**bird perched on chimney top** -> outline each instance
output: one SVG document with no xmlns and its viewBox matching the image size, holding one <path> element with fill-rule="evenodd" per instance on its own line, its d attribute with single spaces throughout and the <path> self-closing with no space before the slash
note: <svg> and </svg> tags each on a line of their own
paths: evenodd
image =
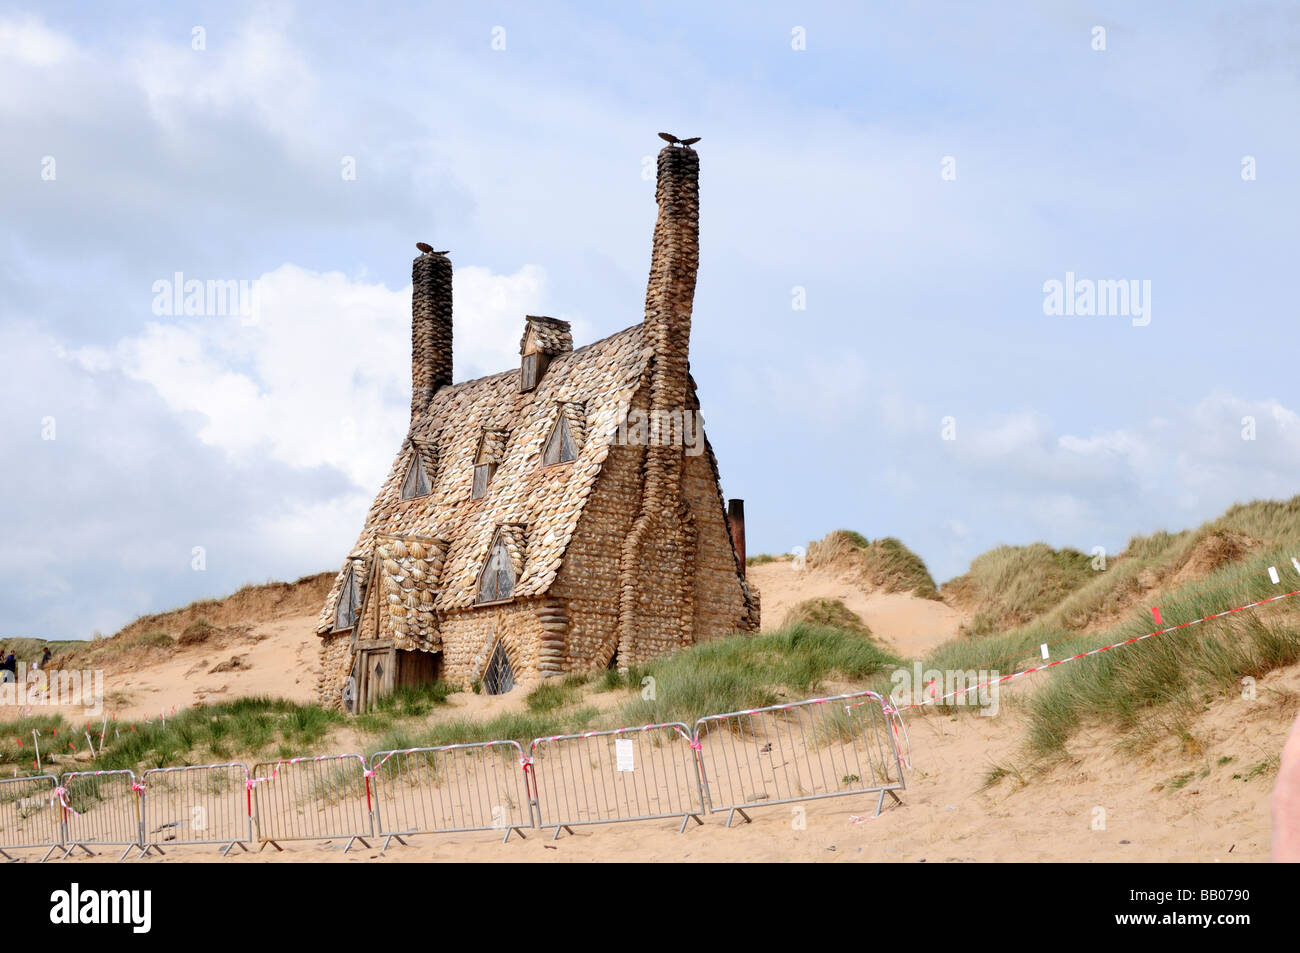
<svg viewBox="0 0 1300 953">
<path fill-rule="evenodd" d="M 669 133 L 661 132 L 657 135 L 667 142 L 674 145 L 680 145 L 688 148 L 695 143 L 701 140 L 702 137 L 696 137 L 685 139 L 680 139 Z"/>
<path fill-rule="evenodd" d="M 432 248 L 429 244 L 422 242 L 417 242 L 416 245 L 417 249 L 426 254 L 434 252 Z"/>
</svg>

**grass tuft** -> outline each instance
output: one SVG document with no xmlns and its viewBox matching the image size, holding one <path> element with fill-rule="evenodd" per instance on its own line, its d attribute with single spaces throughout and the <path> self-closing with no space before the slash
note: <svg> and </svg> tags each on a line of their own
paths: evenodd
<svg viewBox="0 0 1300 953">
<path fill-rule="evenodd" d="M 816 692 L 828 678 L 862 681 L 900 664 L 897 658 L 853 631 L 799 623 L 774 632 L 733 636 L 703 643 L 648 664 L 643 674 L 653 680 L 642 687 L 640 696 L 623 704 L 620 713 L 625 724 L 680 721 L 690 724 L 700 716 L 774 704 L 782 697 L 801 696 Z"/>
</svg>

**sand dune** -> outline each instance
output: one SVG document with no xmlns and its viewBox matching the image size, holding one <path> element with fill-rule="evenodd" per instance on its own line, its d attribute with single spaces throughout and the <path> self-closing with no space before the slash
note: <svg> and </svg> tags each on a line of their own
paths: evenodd
<svg viewBox="0 0 1300 953">
<path fill-rule="evenodd" d="M 197 646 L 133 651 L 104 669 L 105 713 L 125 720 L 151 718 L 202 702 L 221 702 L 244 696 L 264 695 L 304 702 L 314 700 L 319 670 L 319 641 L 313 632 L 317 617 L 315 612 L 246 623 L 245 631 L 224 634 Z M 69 706 L 38 706 L 35 711 L 61 714 L 76 726 L 87 719 L 84 708 Z"/>
<path fill-rule="evenodd" d="M 861 617 L 876 637 L 898 654 L 906 658 L 919 657 L 930 649 L 956 636 L 966 617 L 962 612 L 939 601 L 919 598 L 909 593 L 885 593 L 866 590 L 849 573 L 817 569 L 795 569 L 790 561 L 782 561 L 748 567 L 748 576 L 761 592 L 763 626 L 766 630 L 779 627 L 791 607 L 804 600 L 818 598 L 838 598 L 851 610 Z"/>
</svg>

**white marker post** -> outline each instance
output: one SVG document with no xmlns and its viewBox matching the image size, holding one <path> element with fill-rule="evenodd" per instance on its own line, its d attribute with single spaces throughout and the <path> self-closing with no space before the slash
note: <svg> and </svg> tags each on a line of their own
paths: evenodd
<svg viewBox="0 0 1300 953">
<path fill-rule="evenodd" d="M 1281 581 L 1276 566 L 1269 566 L 1268 571 L 1269 577 L 1272 583 L 1276 585 Z"/>
<path fill-rule="evenodd" d="M 1047 643 L 1043 643 L 1040 647 L 1041 651 L 1041 656 L 1043 660 L 1049 660 L 1049 651 Z"/>
</svg>

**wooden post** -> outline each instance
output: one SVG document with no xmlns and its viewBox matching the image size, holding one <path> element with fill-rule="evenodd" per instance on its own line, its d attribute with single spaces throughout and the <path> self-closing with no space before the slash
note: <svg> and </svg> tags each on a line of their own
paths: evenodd
<svg viewBox="0 0 1300 953">
<path fill-rule="evenodd" d="M 740 499 L 732 499 L 728 500 L 727 520 L 733 546 L 738 558 L 742 577 L 746 574 L 746 555 L 745 532 L 744 501 Z"/>
</svg>

